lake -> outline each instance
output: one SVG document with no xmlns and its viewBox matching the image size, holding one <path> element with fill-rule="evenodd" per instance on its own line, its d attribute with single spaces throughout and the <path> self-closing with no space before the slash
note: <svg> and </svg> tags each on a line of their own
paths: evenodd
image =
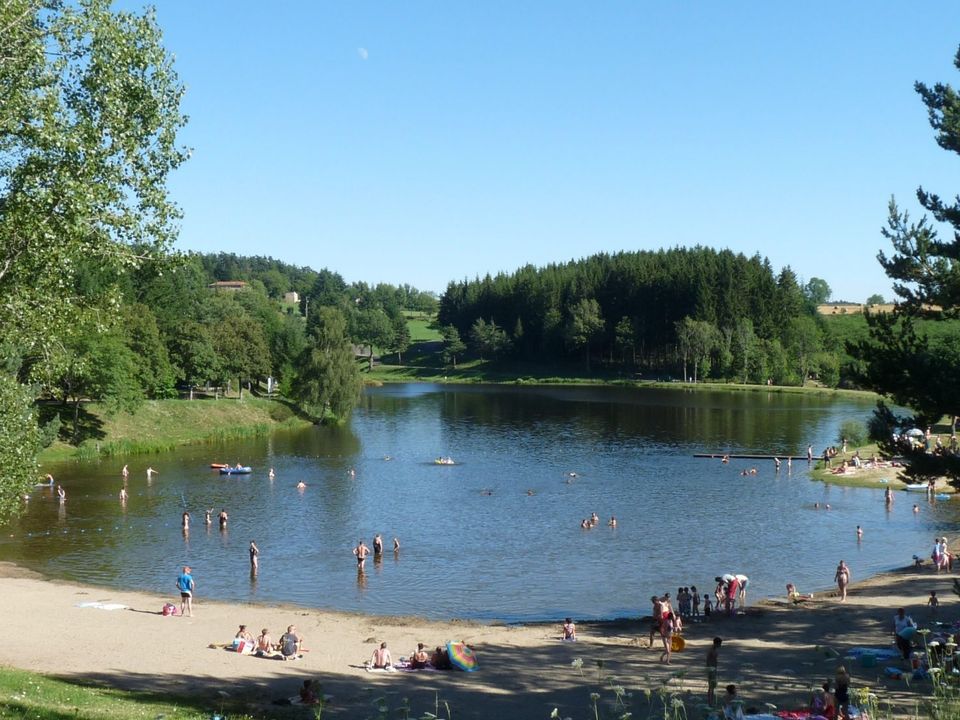
<svg viewBox="0 0 960 720">
<path fill-rule="evenodd" d="M 703 593 L 712 591 L 712 577 L 725 571 L 750 575 L 752 597 L 782 595 L 787 581 L 806 592 L 830 586 L 838 560 L 846 559 L 855 579 L 909 563 L 914 552 L 927 556 L 933 536 L 954 526 L 960 501 L 929 504 L 923 496 L 897 492 L 894 508 L 886 512 L 881 491 L 811 483 L 804 460 L 775 472 L 773 462 L 695 459 L 694 452 L 804 454 L 809 443 L 818 453 L 835 439 L 842 420 L 868 418 L 874 405 L 866 400 L 797 394 L 582 387 L 473 386 L 408 384 L 367 389 L 350 424 L 209 446 L 189 447 L 167 454 L 49 467 L 68 494 L 62 505 L 48 488 L 37 488 L 24 515 L 4 528 L 0 557 L 58 578 L 176 595 L 174 583 L 180 564 L 193 566 L 198 598 L 279 603 L 380 614 L 521 621 L 563 618 L 598 619 L 647 613 L 649 595 L 693 584 Z M 370 545 L 375 532 L 383 535 L 387 551 L 359 574 L 351 551 L 361 537 Z M 252 465 L 252 475 L 227 478 L 208 468 L 211 462 Z M 204 526 L 203 512 L 228 510 L 227 532 Z M 251 577 L 247 553 L 251 538 L 260 548 L 260 571 Z M 123 463 L 130 465 L 127 503 L 118 500 Z M 601 517 L 598 527 L 584 531 L 579 524 L 594 511 Z M 192 529 L 185 537 L 179 525 L 184 508 L 192 515 Z M 435 465 L 437 456 L 452 456 L 456 466 Z M 757 476 L 741 477 L 741 469 L 758 467 Z M 148 484 L 145 471 L 150 465 L 158 472 Z M 391 551 L 394 536 L 402 543 L 398 554 Z M 854 527 L 865 528 L 858 544 Z M 605 525 L 615 515 L 617 528 Z"/>
</svg>

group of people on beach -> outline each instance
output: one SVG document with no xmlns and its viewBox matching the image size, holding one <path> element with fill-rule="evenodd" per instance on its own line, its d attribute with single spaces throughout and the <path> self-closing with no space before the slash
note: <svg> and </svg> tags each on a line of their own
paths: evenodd
<svg viewBox="0 0 960 720">
<path fill-rule="evenodd" d="M 260 635 L 254 638 L 245 625 L 241 623 L 230 648 L 241 654 L 249 654 L 258 657 L 285 660 L 293 660 L 302 656 L 304 639 L 297 631 L 295 625 L 289 625 L 278 641 L 274 642 L 268 628 L 263 628 Z"/>
<path fill-rule="evenodd" d="M 448 670 L 452 668 L 448 650 L 442 646 L 436 646 L 432 652 L 427 649 L 424 643 L 419 642 L 416 649 L 407 656 L 399 658 L 399 663 L 404 667 L 415 670 L 419 669 L 432 668 L 439 670 Z M 396 668 L 386 641 L 382 641 L 373 652 L 371 658 L 364 664 L 368 669 L 383 670 L 391 670 Z"/>
</svg>

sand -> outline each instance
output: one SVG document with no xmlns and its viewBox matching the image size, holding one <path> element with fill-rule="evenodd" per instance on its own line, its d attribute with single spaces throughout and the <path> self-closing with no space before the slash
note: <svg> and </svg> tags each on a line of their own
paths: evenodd
<svg viewBox="0 0 960 720">
<path fill-rule="evenodd" d="M 408 697 L 416 716 L 433 709 L 437 697 L 450 703 L 454 718 L 545 718 L 558 706 L 562 717 L 590 718 L 590 692 L 601 691 L 602 702 L 613 701 L 609 677 L 630 693 L 635 717 L 648 714 L 643 689 L 672 688 L 694 707 L 702 703 L 706 689 L 703 667 L 706 652 L 715 634 L 724 638 L 719 667 L 720 685 L 736 682 L 747 704 L 763 709 L 768 702 L 782 709 L 800 708 L 809 698 L 811 687 L 832 676 L 838 660 L 825 658 L 824 646 L 840 651 L 859 645 L 892 647 L 892 616 L 901 605 L 922 625 L 934 619 L 925 603 L 932 588 L 943 601 L 937 615 L 942 621 L 959 616 L 951 578 L 926 569 L 909 568 L 854 584 L 846 604 L 824 592 L 803 606 L 767 601 L 734 618 L 716 617 L 686 628 L 687 648 L 668 666 L 659 663 L 659 650 L 646 649 L 648 622 L 636 620 L 578 624 L 578 642 L 560 643 L 558 624 L 509 626 L 366 616 L 289 607 L 220 603 L 203 597 L 200 576 L 194 617 L 163 617 L 159 612 L 164 602 L 176 602 L 175 591 L 166 596 L 49 581 L 13 565 L 0 565 L 0 585 L 7 640 L 0 645 L 0 663 L 69 679 L 130 689 L 209 697 L 211 710 L 217 706 L 218 690 L 249 700 L 249 713 L 262 715 L 276 698 L 294 696 L 304 678 L 315 678 L 333 698 L 323 717 L 367 717 L 374 698 L 385 697 L 392 708 Z M 481 664 L 478 672 L 369 673 L 361 666 L 379 642 L 387 641 L 395 658 L 409 654 L 419 640 L 432 647 L 448 640 L 464 640 L 474 648 Z M 266 626 L 277 639 L 289 623 L 297 626 L 308 650 L 300 661 L 282 662 L 255 658 L 208 647 L 229 642 L 242 622 L 255 634 Z M 926 687 L 882 678 L 883 667 L 865 668 L 853 663 L 853 687 L 881 688 L 881 695 L 910 708 Z M 312 717 L 305 707 L 289 708 L 290 717 Z M 647 593 L 638 597 L 638 614 L 648 614 Z M 127 609 L 104 609 L 82 603 L 120 604 Z M 577 657 L 583 660 L 583 674 L 571 664 Z M 832 578 L 833 568 L 825 568 L 825 578 Z"/>
</svg>

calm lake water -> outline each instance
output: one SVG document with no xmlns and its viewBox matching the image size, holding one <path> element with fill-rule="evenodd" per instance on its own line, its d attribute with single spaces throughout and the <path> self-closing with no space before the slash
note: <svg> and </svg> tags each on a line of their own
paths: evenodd
<svg viewBox="0 0 960 720">
<path fill-rule="evenodd" d="M 775 473 L 772 461 L 718 461 L 692 458 L 698 452 L 805 454 L 808 442 L 818 451 L 834 441 L 842 420 L 869 417 L 871 402 L 758 392 L 722 393 L 643 389 L 416 385 L 368 389 L 349 427 L 326 428 L 129 459 L 128 503 L 119 503 L 122 460 L 50 467 L 68 494 L 62 506 L 48 488 L 37 488 L 23 517 L 4 528 L 0 556 L 59 578 L 175 594 L 174 581 L 181 563 L 194 567 L 198 598 L 275 602 L 375 613 L 520 621 L 563 617 L 606 618 L 647 613 L 649 595 L 692 584 L 707 592 L 716 573 L 741 572 L 750 576 L 752 597 L 781 595 L 788 580 L 804 591 L 830 586 L 837 561 L 847 559 L 855 579 L 909 562 L 913 553 L 926 555 L 933 536 L 955 525 L 960 501 L 929 504 L 922 495 L 898 493 L 891 513 L 885 510 L 881 491 L 828 486 L 808 480 L 805 460 Z M 375 532 L 384 535 L 386 555 L 359 575 L 351 551 L 360 536 L 370 545 Z M 255 468 L 251 476 L 226 478 L 207 468 L 210 462 L 244 463 Z M 226 508 L 231 518 L 226 532 L 204 527 L 203 510 Z M 251 578 L 247 548 L 253 538 L 261 550 L 259 575 Z M 602 518 L 599 527 L 582 531 L 579 522 L 594 511 Z M 192 530 L 186 538 L 179 527 L 184 507 L 192 514 Z M 434 465 L 439 455 L 454 457 L 456 466 Z M 759 475 L 741 478 L 740 470 L 756 466 Z M 159 472 L 149 484 L 144 472 L 148 464 Z M 393 536 L 402 542 L 398 555 L 390 549 Z M 864 527 L 864 540 L 858 544 L 854 527 Z M 618 517 L 617 529 L 605 527 L 611 515 Z M 816 510 L 813 503 L 830 503 L 832 510 Z"/>
</svg>

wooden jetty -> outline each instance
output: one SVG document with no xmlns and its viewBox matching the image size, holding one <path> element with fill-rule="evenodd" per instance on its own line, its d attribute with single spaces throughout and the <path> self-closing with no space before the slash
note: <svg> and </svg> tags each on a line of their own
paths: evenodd
<svg viewBox="0 0 960 720">
<path fill-rule="evenodd" d="M 777 458 L 783 461 L 789 459 L 799 461 L 807 460 L 806 454 L 802 456 L 792 455 L 777 455 L 755 454 L 727 454 L 719 453 L 715 454 L 697 453 L 692 456 L 696 458 L 717 459 L 721 459 L 725 457 L 731 460 L 738 459 L 761 460 L 768 460 L 772 461 Z M 813 461 L 820 459 L 815 455 Z"/>
</svg>

